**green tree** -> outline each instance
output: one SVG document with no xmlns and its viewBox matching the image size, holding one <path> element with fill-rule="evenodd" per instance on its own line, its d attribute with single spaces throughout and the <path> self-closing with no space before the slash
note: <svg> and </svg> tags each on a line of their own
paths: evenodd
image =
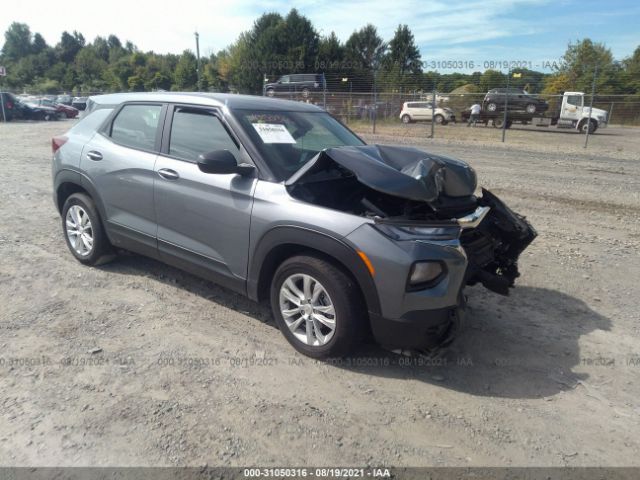
<svg viewBox="0 0 640 480">
<path fill-rule="evenodd" d="M 638 46 L 630 57 L 624 59 L 622 63 L 627 91 L 626 93 L 640 93 L 640 46 Z"/>
<path fill-rule="evenodd" d="M 385 54 L 387 47 L 382 38 L 378 35 L 376 27 L 371 24 L 367 24 L 366 26 L 357 31 L 354 31 L 345 44 L 347 58 L 354 63 L 354 67 L 370 71 L 379 68 Z"/>
<path fill-rule="evenodd" d="M 316 70 L 320 72 L 337 72 L 344 71 L 344 67 L 343 63 L 345 56 L 345 48 L 336 35 L 332 30 L 330 35 L 322 38 L 319 40 L 316 66 L 317 66 Z"/>
<path fill-rule="evenodd" d="M 479 84 L 481 91 L 486 92 L 491 89 L 496 88 L 502 88 L 506 87 L 506 75 L 499 71 L 490 69 L 484 71 L 480 78 L 480 82 Z"/>
<path fill-rule="evenodd" d="M 611 51 L 604 44 L 595 42 L 587 38 L 574 43 L 570 43 L 563 57 L 563 62 L 557 72 L 564 74 L 568 77 L 572 90 L 590 92 L 597 66 L 596 93 L 620 93 L 624 90 L 621 80 L 621 69 L 619 64 L 615 63 Z"/>
<path fill-rule="evenodd" d="M 174 77 L 174 82 L 173 86 L 175 90 L 188 91 L 192 91 L 197 89 L 197 61 L 195 55 L 189 50 L 185 50 L 181 56 L 176 66 Z"/>
<path fill-rule="evenodd" d="M 2 50 L 3 61 L 16 62 L 32 53 L 32 36 L 28 25 L 21 23 L 13 22 L 4 34 L 5 40 Z"/>
<path fill-rule="evenodd" d="M 73 63 L 77 54 L 85 45 L 85 40 L 83 36 L 75 30 L 72 35 L 66 31 L 64 31 L 61 36 L 61 40 L 55 47 L 59 59 L 64 62 L 69 63 Z"/>
<path fill-rule="evenodd" d="M 34 33 L 33 40 L 31 48 L 32 53 L 39 54 L 46 51 L 50 48 L 47 44 L 45 40 L 40 33 Z"/>
<path fill-rule="evenodd" d="M 401 76 L 408 73 L 417 74 L 422 73 L 421 56 L 418 47 L 416 46 L 414 36 L 407 25 L 399 25 L 394 34 L 394 36 L 388 44 L 388 52 L 385 58 L 386 67 L 390 70 L 396 70 Z"/>
<path fill-rule="evenodd" d="M 93 46 L 86 46 L 81 49 L 76 56 L 74 61 L 77 81 L 81 82 L 79 86 L 83 91 L 99 91 L 105 89 L 105 83 L 102 78 L 104 70 L 107 68 L 107 62 L 100 57 Z"/>
</svg>

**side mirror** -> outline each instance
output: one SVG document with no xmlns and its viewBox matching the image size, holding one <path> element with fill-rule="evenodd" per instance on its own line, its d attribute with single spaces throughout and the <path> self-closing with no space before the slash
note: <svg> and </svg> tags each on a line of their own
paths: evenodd
<svg viewBox="0 0 640 480">
<path fill-rule="evenodd" d="M 238 164 L 234 155 L 228 150 L 218 150 L 199 155 L 198 166 L 201 171 L 205 173 L 216 174 L 234 174 L 246 175 L 254 171 L 254 166 L 247 164 Z"/>
</svg>

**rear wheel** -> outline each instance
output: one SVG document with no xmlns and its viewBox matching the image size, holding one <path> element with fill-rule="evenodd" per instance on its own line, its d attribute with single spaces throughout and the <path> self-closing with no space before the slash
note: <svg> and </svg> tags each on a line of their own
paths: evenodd
<svg viewBox="0 0 640 480">
<path fill-rule="evenodd" d="M 102 263 L 110 259 L 113 255 L 112 247 L 103 228 L 100 217 L 93 201 L 87 194 L 76 193 L 69 196 L 65 202 L 62 211 L 62 226 L 68 248 L 77 260 L 84 264 L 95 265 Z"/>
<path fill-rule="evenodd" d="M 295 256 L 283 262 L 277 270 L 272 281 L 270 298 L 272 310 L 277 324 L 284 336 L 295 349 L 308 356 L 315 358 L 340 357 L 351 352 L 362 339 L 364 332 L 364 312 L 358 288 L 350 277 L 337 267 L 321 258 L 310 256 Z"/>
<path fill-rule="evenodd" d="M 438 114 L 434 117 L 436 125 L 437 124 L 443 124 L 443 125 L 447 123 L 443 115 L 439 114 Z"/>
<path fill-rule="evenodd" d="M 528 104 L 525 109 L 527 113 L 531 114 L 535 113 L 537 108 L 535 104 Z"/>
<path fill-rule="evenodd" d="M 304 98 L 308 98 L 310 93 L 310 90 L 307 88 L 303 88 L 301 92 L 303 97 Z"/>
<path fill-rule="evenodd" d="M 407 114 L 406 114 L 402 116 L 402 121 L 404 124 L 408 124 L 412 122 L 411 117 Z"/>
</svg>

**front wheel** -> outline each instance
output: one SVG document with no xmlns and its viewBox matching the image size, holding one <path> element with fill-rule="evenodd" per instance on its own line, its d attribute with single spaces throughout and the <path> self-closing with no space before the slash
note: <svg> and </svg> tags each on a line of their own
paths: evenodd
<svg viewBox="0 0 640 480">
<path fill-rule="evenodd" d="M 527 113 L 531 114 L 535 113 L 537 108 L 535 104 L 528 104 L 525 109 Z"/>
<path fill-rule="evenodd" d="M 275 90 L 273 89 L 267 89 L 266 92 L 266 96 L 271 97 L 273 97 L 275 94 Z"/>
<path fill-rule="evenodd" d="M 113 254 L 111 245 L 103 228 L 99 214 L 93 201 L 88 195 L 81 193 L 75 193 L 68 197 L 64 204 L 62 211 L 62 226 L 68 248 L 77 260 L 86 265 L 97 265 L 109 259 Z"/>
<path fill-rule="evenodd" d="M 581 125 L 580 130 L 581 132 L 586 134 L 587 132 L 590 134 L 594 133 L 597 127 L 596 126 L 596 122 L 593 120 L 585 120 Z"/>
<path fill-rule="evenodd" d="M 438 114 L 434 116 L 435 120 L 435 123 L 444 125 L 447 123 L 443 115 L 439 114 Z"/>
<path fill-rule="evenodd" d="M 326 358 L 343 356 L 353 351 L 364 335 L 364 311 L 359 290 L 355 282 L 340 269 L 323 259 L 312 256 L 295 256 L 283 262 L 277 270 L 271 285 L 271 306 L 277 325 L 285 337 L 296 350 L 313 358 Z"/>
<path fill-rule="evenodd" d="M 496 103 L 492 102 L 491 102 L 487 104 L 487 111 L 492 112 L 493 112 L 497 111 L 498 107 Z"/>
</svg>

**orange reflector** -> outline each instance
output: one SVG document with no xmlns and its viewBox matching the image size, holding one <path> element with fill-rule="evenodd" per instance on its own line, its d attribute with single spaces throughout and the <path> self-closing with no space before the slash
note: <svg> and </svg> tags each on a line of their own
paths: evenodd
<svg viewBox="0 0 640 480">
<path fill-rule="evenodd" d="M 372 277 L 375 275 L 375 270 L 371 262 L 365 253 L 361 251 L 357 251 L 358 254 L 365 264 L 369 271 Z"/>
</svg>

